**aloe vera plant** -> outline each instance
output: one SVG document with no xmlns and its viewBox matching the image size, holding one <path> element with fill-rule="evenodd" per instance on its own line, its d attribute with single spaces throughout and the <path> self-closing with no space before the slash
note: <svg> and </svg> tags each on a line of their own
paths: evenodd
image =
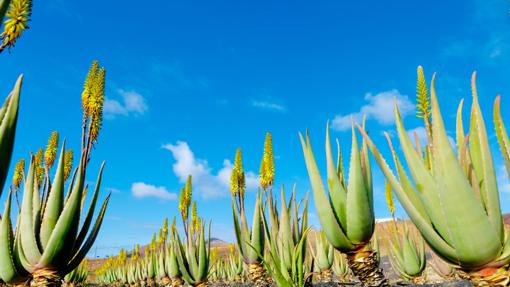
<svg viewBox="0 0 510 287">
<path fill-rule="evenodd" d="M 328 282 L 333 279 L 333 273 L 332 269 L 334 258 L 334 254 L 335 250 L 327 240 L 323 231 L 315 236 L 315 246 L 310 246 L 311 252 L 314 259 L 314 265 L 318 273 L 318 281 Z"/>
<path fill-rule="evenodd" d="M 351 281 L 351 272 L 349 268 L 346 256 L 340 252 L 336 250 L 334 252 L 334 258 L 332 268 L 332 270 L 335 276 L 337 281 L 342 282 L 347 282 Z"/>
<path fill-rule="evenodd" d="M 427 126 L 428 142 L 425 146 L 425 154 L 419 142 L 415 149 L 406 131 L 397 106 L 395 105 L 396 126 L 399 140 L 410 175 L 408 176 L 388 137 L 398 177 L 397 178 L 363 128 L 359 127 L 371 151 L 402 205 L 424 239 L 435 253 L 474 281 L 475 285 L 506 286 L 509 280 L 509 275 L 506 267 L 510 261 L 510 238 L 505 232 L 502 219 L 496 174 L 485 125 L 478 99 L 475 80 L 476 73 L 473 73 L 472 82 L 473 99 L 468 133 L 465 132 L 462 117 L 462 101 L 458 107 L 456 133 L 457 155 L 449 141 L 435 89 L 435 74 L 430 85 L 430 111 L 425 110 L 422 114 Z M 509 141 L 500 113 L 500 98 L 497 96 L 494 106 L 494 122 L 496 134 L 507 169 L 510 162 Z M 418 67 L 418 82 L 421 87 L 426 86 L 422 68 Z M 419 98 L 429 97 L 425 89 L 419 89 Z"/>
<path fill-rule="evenodd" d="M 174 250 L 182 277 L 186 283 L 192 286 L 204 286 L 207 282 L 209 269 L 210 253 L 210 224 L 209 227 L 208 236 L 205 235 L 205 225 L 204 220 L 198 217 L 196 209 L 196 203 L 193 204 L 191 218 L 189 218 L 189 211 L 192 193 L 192 179 L 189 175 L 185 188 L 181 192 L 179 205 L 181 213 L 183 225 L 185 226 L 185 237 L 183 242 L 179 235 L 175 230 L 171 233 L 174 239 Z"/>
<path fill-rule="evenodd" d="M 262 259 L 259 255 L 264 253 L 264 231 L 262 217 L 261 195 L 257 194 L 254 210 L 251 228 L 248 225 L 246 216 L 245 201 L 245 191 L 246 187 L 245 180 L 245 176 L 243 168 L 241 151 L 239 148 L 236 153 L 233 170 L 231 176 L 232 211 L 236 238 L 239 251 L 245 264 L 247 265 L 249 280 L 258 286 L 263 286 L 267 284 Z"/>
<path fill-rule="evenodd" d="M 244 270 L 242 258 L 240 254 L 236 250 L 234 245 L 230 243 L 229 248 L 229 254 L 225 265 L 227 276 L 228 281 L 234 283 L 242 283 L 244 280 L 243 276 Z"/>
<path fill-rule="evenodd" d="M 82 103 L 86 108 L 83 123 L 82 151 L 79 164 L 69 184 L 66 198 L 63 193 L 66 180 L 64 174 L 65 164 L 65 144 L 62 145 L 53 181 L 49 180 L 49 172 L 44 172 L 44 168 L 38 158 L 32 154 L 28 171 L 24 180 L 22 205 L 17 220 L 16 228 L 13 232 L 11 221 L 11 207 L 12 191 L 9 195 L 0 225 L 0 276 L 6 283 L 19 283 L 31 278 L 30 285 L 35 286 L 60 286 L 63 277 L 77 267 L 83 259 L 93 244 L 100 229 L 109 199 L 109 194 L 103 204 L 91 232 L 89 233 L 99 193 L 104 162 L 101 167 L 88 210 L 85 214 L 84 206 L 86 170 L 90 159 L 90 152 L 97 139 L 102 118 L 102 102 L 104 98 L 104 68 L 99 68 L 96 61 L 86 81 L 93 89 L 90 93 L 82 97 Z M 83 211 L 85 215 L 80 228 L 80 217 Z M 93 105 L 89 104 L 91 100 L 95 101 Z M 50 169 L 47 163 L 46 170 Z"/>
<path fill-rule="evenodd" d="M 390 238 L 388 243 L 389 247 L 389 260 L 392 267 L 401 278 L 408 281 L 412 281 L 414 283 L 424 283 L 423 272 L 426 266 L 425 249 L 425 244 L 421 237 L 417 237 L 413 238 L 410 233 L 409 228 L 405 227 L 390 231 Z"/>
<path fill-rule="evenodd" d="M 313 192 L 315 204 L 319 219 L 327 239 L 334 248 L 347 255 L 349 266 L 353 273 L 366 286 L 387 286 L 387 282 L 382 271 L 379 267 L 379 262 L 376 252 L 370 247 L 370 241 L 374 232 L 375 222 L 373 207 L 373 193 L 371 169 L 367 146 L 363 140 L 361 151 L 358 146 L 358 142 L 354 127 L 352 129 L 352 143 L 348 183 L 345 178 L 339 145 L 337 140 L 338 154 L 336 166 L 330 143 L 329 123 L 327 124 L 326 135 L 327 180 L 329 191 L 329 196 L 326 192 L 313 154 L 308 131 L 305 138 L 300 134 L 301 141 L 306 164 Z"/>
<path fill-rule="evenodd" d="M 307 237 L 310 230 L 308 226 L 308 193 L 304 200 L 298 202 L 296 199 L 295 186 L 288 204 L 285 199 L 284 189 L 281 190 L 280 211 L 276 207 L 276 201 L 273 200 L 271 193 L 268 194 L 267 201 L 268 216 L 272 219 L 269 224 L 264 219 L 267 244 L 269 247 L 268 252 L 268 256 L 263 262 L 278 287 L 293 287 L 309 286 L 312 280 L 311 271 L 312 266 L 305 264 L 307 256 L 306 248 L 307 244 Z"/>
<path fill-rule="evenodd" d="M 64 277 L 64 282 L 63 286 L 70 287 L 74 287 L 83 286 L 89 274 L 88 269 L 88 262 L 86 259 L 82 261 L 78 267 L 69 273 Z"/>
<path fill-rule="evenodd" d="M 387 241 L 389 249 L 389 260 L 391 265 L 395 271 L 402 279 L 416 283 L 424 283 L 425 279 L 422 275 L 426 265 L 425 243 L 419 234 L 414 236 L 413 237 L 406 223 L 399 224 L 394 215 L 395 210 L 392 190 L 387 181 L 385 187 L 386 191 L 386 200 L 392 217 L 392 221 L 386 233 L 390 235 Z"/>
</svg>

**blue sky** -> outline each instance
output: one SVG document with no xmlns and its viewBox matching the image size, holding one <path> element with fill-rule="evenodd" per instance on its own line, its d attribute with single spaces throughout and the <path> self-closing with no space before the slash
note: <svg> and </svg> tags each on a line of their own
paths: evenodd
<svg viewBox="0 0 510 287">
<path fill-rule="evenodd" d="M 164 219 L 178 214 L 176 196 L 189 172 L 195 177 L 194 198 L 199 202 L 199 213 L 213 221 L 213 236 L 229 241 L 233 240 L 228 183 L 229 172 L 236 148 L 242 147 L 251 187 L 255 185 L 266 130 L 272 132 L 276 159 L 276 181 L 289 187 L 296 182 L 300 197 L 310 188 L 297 133 L 309 127 L 319 165 L 324 168 L 324 132 L 326 121 L 332 121 L 334 137 L 339 137 L 345 154 L 350 150 L 350 135 L 345 126 L 351 116 L 368 115 L 368 128 L 384 152 L 388 154 L 382 131 L 393 131 L 391 99 L 396 96 L 406 115 L 407 128 L 420 130 L 421 122 L 415 118 L 413 109 L 417 65 L 423 65 L 429 80 L 433 71 L 438 72 L 437 88 L 449 129 L 453 131 L 453 115 L 461 97 L 471 103 L 469 81 L 472 71 L 477 70 L 479 92 L 490 134 L 500 178 L 503 210 L 510 211 L 510 185 L 504 174 L 491 123 L 492 103 L 497 93 L 501 93 L 505 120 L 509 123 L 510 28 L 509 5 L 507 0 L 432 1 L 274 1 L 151 1 L 150 5 L 137 1 L 78 1 L 49 0 L 35 2 L 31 26 L 11 53 L 2 53 L 3 68 L 0 72 L 0 93 L 6 96 L 19 72 L 25 75 L 14 161 L 44 145 L 51 130 L 58 130 L 76 151 L 79 143 L 81 116 L 80 95 L 85 74 L 92 60 L 97 59 L 107 68 L 105 119 L 99 143 L 93 155 L 89 176 L 92 181 L 101 161 L 106 159 L 102 196 L 112 190 L 112 198 L 102 231 L 90 255 L 114 253 L 120 248 L 149 241 Z M 384 202 L 381 173 L 374 167 L 377 218 L 388 217 L 388 212 Z M 254 191 L 247 194 L 248 205 L 253 201 Z M 310 221 L 317 223 L 313 207 Z"/>
</svg>

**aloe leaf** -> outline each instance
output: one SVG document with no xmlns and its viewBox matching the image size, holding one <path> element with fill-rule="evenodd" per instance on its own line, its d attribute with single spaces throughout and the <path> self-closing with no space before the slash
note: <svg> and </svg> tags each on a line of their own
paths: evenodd
<svg viewBox="0 0 510 287">
<path fill-rule="evenodd" d="M 386 162 L 379 151 L 370 138 L 362 128 L 359 125 L 358 128 L 365 139 L 368 146 L 386 178 L 391 185 L 399 201 L 402 205 L 413 222 L 420 231 L 427 242 L 432 248 L 445 257 L 454 260 L 456 257 L 455 251 L 436 231 L 430 222 L 429 218 L 425 217 L 416 209 L 411 201 Z"/>
<path fill-rule="evenodd" d="M 405 129 L 398 107 L 395 101 L 395 114 L 397 131 L 399 139 L 409 171 L 422 201 L 422 204 L 416 203 L 415 196 L 409 196 L 420 213 L 425 209 L 430 220 L 441 236 L 447 243 L 451 245 L 451 232 L 448 228 L 445 216 L 442 212 L 442 204 L 437 190 L 439 188 L 427 166 L 420 158 L 414 149 L 411 141 Z M 430 154 L 427 152 L 427 157 L 430 161 L 431 157 Z M 402 178 L 401 180 L 406 180 Z"/>
<path fill-rule="evenodd" d="M 425 218 L 429 217 L 426 209 L 422 201 L 423 196 L 420 192 L 416 192 L 401 163 L 399 158 L 394 149 L 390 137 L 386 134 L 385 134 L 387 138 L 394 161 L 395 166 L 400 184 L 402 188 L 406 193 L 406 194 L 413 205 L 420 214 L 422 216 Z"/>
<path fill-rule="evenodd" d="M 510 179 L 510 140 L 501 116 L 500 97 L 498 96 L 495 101 L 494 106 L 494 116 L 493 114 L 495 128 L 498 141 L 502 156 L 504 160 L 507 173 Z"/>
<path fill-rule="evenodd" d="M 495 231 L 500 235 L 501 241 L 504 240 L 503 226 L 501 213 L 499 196 L 496 175 L 484 121 L 479 104 L 476 86 L 476 73 L 473 73 L 472 80 L 472 89 L 473 99 L 470 129 L 470 152 L 473 165 L 476 173 L 480 182 L 480 189 L 484 204 L 491 223 Z"/>
<path fill-rule="evenodd" d="M 346 195 L 347 191 L 343 187 L 341 183 L 338 171 L 335 165 L 331 148 L 330 139 L 330 134 L 329 121 L 326 130 L 326 150 L 328 186 L 329 190 L 329 194 L 331 202 L 332 207 L 337 219 L 340 223 L 341 226 L 344 231 L 347 225 L 346 218 Z M 337 166 L 341 166 L 341 162 L 339 162 Z"/>
<path fill-rule="evenodd" d="M 14 238 L 12 229 L 12 225 L 10 216 L 12 192 L 9 192 L 6 204 L 2 217 L 0 221 L 0 277 L 4 282 L 9 283 L 11 282 L 19 276 L 13 257 L 13 252 Z"/>
<path fill-rule="evenodd" d="M 111 194 L 109 194 L 106 198 L 99 213 L 93 228 L 87 239 L 83 245 L 67 265 L 67 270 L 74 270 L 83 260 L 96 240 L 98 234 L 103 221 L 104 217 L 109 201 Z"/>
<path fill-rule="evenodd" d="M 240 253 L 243 257 L 244 259 L 247 255 L 247 252 L 244 247 L 244 240 L 240 229 L 238 216 L 235 207 L 235 203 L 233 198 L 232 201 L 232 211 L 234 223 L 234 229 L 236 237 L 237 245 L 239 248 Z"/>
<path fill-rule="evenodd" d="M 0 196 L 7 176 L 13 149 L 18 115 L 20 92 L 23 76 L 20 74 L 13 89 L 3 105 L 0 114 L 0 154 L 3 156 L 0 160 Z M 7 9 L 2 5 L 6 5 L 11 1 L 4 0 L 0 5 L 0 13 L 3 9 Z"/>
<path fill-rule="evenodd" d="M 46 247 L 52 232 L 56 224 L 63 207 L 64 193 L 64 161 L 65 141 L 62 146 L 58 162 L 54 180 L 49 193 L 47 197 L 46 206 L 44 210 L 43 218 L 41 223 L 40 238 L 41 244 L 44 250 L 45 246 Z"/>
<path fill-rule="evenodd" d="M 95 186 L 95 188 L 91 203 L 90 204 L 87 215 L 86 216 L 81 229 L 75 242 L 75 251 L 79 248 L 85 239 L 94 215 L 94 212 L 99 192 L 101 184 L 103 170 L 105 165 L 104 161 L 101 166 Z"/>
<path fill-rule="evenodd" d="M 463 125 L 462 114 L 464 99 L 462 99 L 459 104 L 457 111 L 456 122 L 456 140 L 457 150 L 459 154 L 459 160 L 462 154 L 462 152 L 461 154 L 463 144 L 465 139 L 465 134 Z"/>
<path fill-rule="evenodd" d="M 176 256 L 179 267 L 180 272 L 183 278 L 188 284 L 192 285 L 194 282 L 192 276 L 189 271 L 189 266 L 185 256 L 181 240 L 180 241 L 179 235 L 175 234 L 177 239 L 175 243 L 176 244 L 175 251 Z"/>
<path fill-rule="evenodd" d="M 72 253 L 79 225 L 80 210 L 81 198 L 83 190 L 84 180 L 84 173 L 82 161 L 80 159 L 76 181 L 71 192 L 71 194 L 66 202 L 48 242 L 41 259 L 41 264 L 45 266 L 51 266 L 56 265 L 65 266 L 70 258 L 69 257 Z"/>
<path fill-rule="evenodd" d="M 248 255 L 252 264 L 259 261 L 257 253 L 262 253 L 264 249 L 264 237 L 263 228 L 261 220 L 261 200 L 260 195 L 257 195 L 253 216 L 252 228 L 250 237 L 245 239 L 245 243 L 249 241 L 252 246 L 255 247 L 255 254 L 251 247 L 248 251 Z"/>
<path fill-rule="evenodd" d="M 34 269 L 34 265 L 31 264 L 26 258 L 21 245 L 21 228 L 16 228 L 14 242 L 14 249 L 13 247 L 14 255 L 14 261 L 16 266 L 22 266 L 19 271 L 23 272 L 23 268 L 26 272 L 31 273 Z M 19 215 L 18 217 L 16 226 L 20 226 L 20 222 L 21 218 Z"/>
<path fill-rule="evenodd" d="M 302 145 L 304 156 L 312 187 L 316 209 L 322 226 L 330 243 L 336 248 L 340 250 L 350 250 L 353 248 L 353 244 L 348 239 L 338 222 L 332 208 L 328 197 L 325 192 L 321 177 L 316 163 L 313 154 L 308 134 L 306 136 L 306 143 L 301 134 L 299 134 Z"/>
<path fill-rule="evenodd" d="M 416 276 L 420 274 L 422 270 L 421 271 L 420 266 L 421 264 L 420 259 L 417 253 L 416 247 L 411 241 L 408 237 L 408 234 L 402 238 L 403 240 L 403 248 L 402 252 L 404 259 L 405 267 L 407 274 L 408 274 L 412 276 Z"/>
<path fill-rule="evenodd" d="M 374 229 L 374 219 L 368 193 L 373 191 L 367 191 L 368 187 L 366 186 L 361 165 L 361 159 L 358 147 L 357 137 L 353 125 L 352 130 L 352 142 L 349 175 L 347 197 L 347 236 L 352 243 L 357 244 L 363 244 L 368 242 L 372 236 Z"/>
<path fill-rule="evenodd" d="M 432 150 L 435 176 L 438 187 L 436 191 L 440 197 L 442 206 L 441 211 L 446 220 L 452 239 L 452 243 L 459 260 L 452 263 L 459 263 L 468 268 L 476 268 L 490 262 L 498 256 L 501 248 L 500 236 L 494 229 L 482 205 L 476 198 L 450 144 L 444 125 L 435 91 L 433 77 L 431 85 L 432 119 L 433 146 Z"/>
<path fill-rule="evenodd" d="M 373 212 L 374 214 L 373 205 L 373 184 L 371 167 L 369 154 L 367 145 L 364 139 L 362 141 L 360 156 L 361 158 L 361 165 L 363 173 L 363 179 L 365 180 L 365 184 L 370 205 L 369 205 L 372 211 L 372 217 L 374 217 Z M 366 116 L 364 116 L 363 119 L 363 127 L 365 130 L 366 122 Z M 354 130 L 354 125 L 353 128 Z"/>
<path fill-rule="evenodd" d="M 4 18 L 8 8 L 11 2 L 11 0 L 1 0 L 0 3 L 0 23 L 3 23 Z"/>
<path fill-rule="evenodd" d="M 35 186 L 35 172 L 34 159 L 32 155 L 30 165 L 25 183 L 21 210 L 20 213 L 20 231 L 21 247 L 26 258 L 31 265 L 36 265 L 41 257 L 41 255 L 34 232 L 35 228 L 34 226 L 33 207 L 33 197 Z"/>
</svg>

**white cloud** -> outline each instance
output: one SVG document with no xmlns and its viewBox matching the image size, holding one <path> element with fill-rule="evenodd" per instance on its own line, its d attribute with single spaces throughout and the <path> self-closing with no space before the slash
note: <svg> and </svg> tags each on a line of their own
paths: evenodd
<svg viewBox="0 0 510 287">
<path fill-rule="evenodd" d="M 117 116 L 126 116 L 133 115 L 137 116 L 145 114 L 147 112 L 148 108 L 145 98 L 140 94 L 133 90 L 127 91 L 122 89 L 118 89 L 117 92 L 122 98 L 122 102 L 118 100 L 107 98 L 105 99 L 104 108 L 105 117 L 111 119 Z"/>
<path fill-rule="evenodd" d="M 154 197 L 163 200 L 173 200 L 177 199 L 177 195 L 168 191 L 165 187 L 161 186 L 158 187 L 154 185 L 148 184 L 141 182 L 136 182 L 132 184 L 131 189 L 132 194 L 137 198 Z"/>
<path fill-rule="evenodd" d="M 261 101 L 255 100 L 251 102 L 251 104 L 252 106 L 259 109 L 271 111 L 276 112 L 285 113 L 287 112 L 287 108 L 284 106 L 280 104 L 272 102 L 266 101 Z"/>
<path fill-rule="evenodd" d="M 345 115 L 336 115 L 332 121 L 332 128 L 339 131 L 345 131 L 351 128 L 352 121 L 361 121 L 364 114 L 368 119 L 372 119 L 383 125 L 389 125 L 393 124 L 395 119 L 394 112 L 394 99 L 396 99 L 402 118 L 409 114 L 414 110 L 414 106 L 407 96 L 400 94 L 399 90 L 394 89 L 389 91 L 379 93 L 375 95 L 368 93 L 364 97 L 366 104 L 362 106 L 359 112 L 357 112 Z"/>
<path fill-rule="evenodd" d="M 175 162 L 172 167 L 174 173 L 179 179 L 181 183 L 184 183 L 189 175 L 192 175 L 194 191 L 198 193 L 204 198 L 210 198 L 223 196 L 229 194 L 230 176 L 233 166 L 230 160 L 224 159 L 222 168 L 215 173 L 213 171 L 206 160 L 196 158 L 189 146 L 186 142 L 179 141 L 175 144 L 167 144 L 162 147 L 171 152 Z M 256 174 L 252 172 L 246 172 L 246 183 L 247 189 L 255 189 L 258 185 L 258 178 Z"/>
</svg>

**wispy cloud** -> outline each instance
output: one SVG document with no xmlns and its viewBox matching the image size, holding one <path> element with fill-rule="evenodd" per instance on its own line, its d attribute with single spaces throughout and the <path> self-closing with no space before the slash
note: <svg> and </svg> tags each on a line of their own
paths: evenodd
<svg viewBox="0 0 510 287">
<path fill-rule="evenodd" d="M 161 186 L 157 186 L 149 184 L 142 182 L 134 182 L 131 187 L 131 192 L 134 197 L 139 198 L 154 197 L 163 200 L 175 200 L 177 197 L 177 195 L 168 191 L 165 187 Z"/>
<path fill-rule="evenodd" d="M 121 190 L 116 188 L 111 187 L 107 187 L 106 190 L 111 193 L 121 193 Z"/>
<path fill-rule="evenodd" d="M 117 116 L 131 116 L 129 115 L 139 116 L 145 114 L 148 110 L 148 106 L 144 97 L 139 93 L 133 90 L 125 91 L 127 90 L 119 89 L 116 92 L 120 95 L 121 99 L 119 100 L 108 98 L 105 99 L 104 108 L 105 117 L 109 119 L 115 118 Z"/>
<path fill-rule="evenodd" d="M 336 115 L 332 121 L 332 128 L 339 131 L 345 131 L 350 129 L 353 120 L 360 122 L 363 116 L 367 116 L 367 119 L 372 119 L 383 125 L 389 125 L 393 124 L 395 119 L 394 112 L 394 100 L 396 100 L 402 117 L 404 117 L 409 114 L 414 110 L 414 106 L 407 96 L 400 94 L 399 90 L 394 89 L 389 91 L 379 93 L 375 95 L 371 93 L 367 93 L 364 98 L 366 104 L 361 107 L 359 112 L 342 115 Z"/>
<path fill-rule="evenodd" d="M 470 21 L 466 24 L 470 29 L 470 37 L 477 41 L 469 40 L 453 39 L 445 47 L 443 53 L 446 57 L 459 58 L 466 62 L 466 58 L 473 58 L 485 64 L 498 65 L 506 65 L 510 59 L 510 54 L 507 52 L 510 47 L 510 32 L 507 25 L 508 17 L 508 4 L 506 1 L 492 0 L 471 0 L 470 4 L 472 12 Z"/>
<path fill-rule="evenodd" d="M 253 100 L 251 103 L 252 106 L 259 109 L 264 110 L 270 111 L 274 112 L 285 113 L 288 111 L 286 107 L 282 105 L 275 102 L 267 101 Z"/>
<path fill-rule="evenodd" d="M 215 173 L 206 160 L 196 158 L 194 154 L 187 143 L 179 140 L 176 144 L 164 144 L 163 148 L 170 151 L 175 161 L 172 168 L 175 175 L 179 178 L 180 182 L 184 183 L 189 175 L 192 175 L 194 188 L 203 198 L 211 198 L 224 196 L 229 194 L 230 177 L 233 166 L 232 162 L 228 159 L 224 159 L 222 168 Z M 255 189 L 258 184 L 258 178 L 254 172 L 246 172 L 246 183 L 247 189 Z"/>
</svg>

